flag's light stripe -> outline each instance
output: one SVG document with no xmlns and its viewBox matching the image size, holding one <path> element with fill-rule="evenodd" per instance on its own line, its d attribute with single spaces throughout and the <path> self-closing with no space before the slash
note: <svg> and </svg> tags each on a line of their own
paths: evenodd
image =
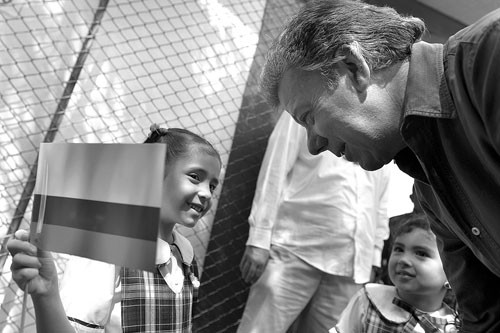
<svg viewBox="0 0 500 333">
<path fill-rule="evenodd" d="M 161 203 L 163 176 L 166 149 L 164 144 L 96 144 L 74 143 L 42 143 L 40 147 L 39 165 L 34 193 L 91 200 L 160 207 Z M 42 189 L 44 169 L 48 164 L 48 186 L 46 190 Z"/>
<path fill-rule="evenodd" d="M 148 241 L 108 234 L 98 233 L 90 231 L 47 224 L 44 223 L 43 230 L 39 240 L 36 241 L 36 245 L 42 249 L 50 251 L 69 254 L 106 262 L 121 266 L 150 271 L 155 271 L 156 245 L 156 241 Z M 31 229 L 33 233 L 36 229 L 36 222 L 34 222 L 35 226 Z"/>
<path fill-rule="evenodd" d="M 44 229 L 46 224 L 58 225 L 90 231 L 146 240 L 155 242 L 158 235 L 158 225 L 160 209 L 155 207 L 139 206 L 70 198 L 50 196 L 46 196 L 46 201 L 45 214 L 43 217 Z M 41 196 L 37 194 L 34 196 L 33 209 L 33 216 L 38 216 L 38 212 L 40 208 Z M 46 233 L 46 229 L 41 232 Z"/>
</svg>

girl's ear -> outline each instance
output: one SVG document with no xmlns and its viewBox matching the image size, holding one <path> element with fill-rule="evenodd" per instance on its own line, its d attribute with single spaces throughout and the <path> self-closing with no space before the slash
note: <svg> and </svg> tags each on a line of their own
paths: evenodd
<svg viewBox="0 0 500 333">
<path fill-rule="evenodd" d="M 357 42 L 354 42 L 349 45 L 345 47 L 342 51 L 344 58 L 342 61 L 348 72 L 348 75 L 351 80 L 354 87 L 359 93 L 363 93 L 368 87 L 370 83 L 371 74 L 370 69 L 366 61 L 362 55 L 359 46 Z"/>
</svg>

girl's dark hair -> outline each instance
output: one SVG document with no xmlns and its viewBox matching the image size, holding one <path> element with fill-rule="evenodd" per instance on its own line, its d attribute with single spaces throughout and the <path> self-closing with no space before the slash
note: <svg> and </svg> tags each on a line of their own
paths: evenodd
<svg viewBox="0 0 500 333">
<path fill-rule="evenodd" d="M 409 233 L 415 229 L 421 229 L 433 234 L 431 229 L 430 224 L 426 217 L 424 213 L 413 213 L 405 220 L 398 226 L 395 227 L 394 232 L 392 236 L 392 240 L 403 234 Z"/>
<path fill-rule="evenodd" d="M 222 163 L 220 155 L 210 142 L 198 135 L 188 130 L 179 128 L 161 128 L 154 123 L 150 128 L 151 131 L 144 143 L 165 143 L 167 147 L 166 160 L 166 165 L 180 157 L 195 153 L 201 151 L 217 158 L 222 165 Z"/>
</svg>

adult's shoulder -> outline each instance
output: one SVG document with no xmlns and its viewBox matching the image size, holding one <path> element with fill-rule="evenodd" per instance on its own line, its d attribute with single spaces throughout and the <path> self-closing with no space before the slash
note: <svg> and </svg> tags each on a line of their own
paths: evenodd
<svg viewBox="0 0 500 333">
<path fill-rule="evenodd" d="M 495 31 L 500 32 L 500 8 L 485 15 L 473 23 L 465 27 L 450 37 L 446 43 L 448 50 L 452 49 L 461 43 L 465 42 L 472 43 L 476 43 L 486 38 L 488 38 L 490 33 Z"/>
</svg>

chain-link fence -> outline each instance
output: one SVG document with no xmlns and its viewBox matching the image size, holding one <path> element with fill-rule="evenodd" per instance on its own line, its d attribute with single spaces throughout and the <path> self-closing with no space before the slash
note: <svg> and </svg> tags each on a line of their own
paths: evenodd
<svg viewBox="0 0 500 333">
<path fill-rule="evenodd" d="M 202 270 L 217 265 L 220 274 L 207 274 L 201 288 L 215 281 L 237 279 L 234 263 L 241 257 L 247 230 L 246 220 L 255 181 L 266 140 L 273 123 L 269 111 L 258 96 L 256 85 L 267 43 L 277 28 L 298 5 L 295 1 L 234 0 L 147 0 L 143 1 L 111 0 L 49 0 L 29 1 L 3 0 L 0 4 L 0 236 L 10 234 L 19 228 L 28 228 L 31 214 L 31 198 L 35 179 L 38 148 L 41 142 L 134 143 L 144 141 L 150 124 L 157 123 L 169 127 L 183 127 L 202 135 L 212 142 L 222 155 L 226 173 L 211 212 L 193 229 L 181 229 L 193 245 Z M 10 259 L 5 250 L 6 240 L 2 240 L 0 288 L 0 326 L 3 332 L 18 332 L 23 295 L 10 278 Z M 206 253 L 211 241 L 213 254 L 226 245 L 218 243 L 221 237 L 238 239 L 231 264 Z M 219 318 L 205 318 L 198 331 L 214 332 L 231 331 L 238 318 L 233 316 L 231 323 L 219 323 L 216 331 L 209 324 Z M 205 296 L 213 300 L 216 292 L 220 298 L 230 299 L 234 291 L 211 289 Z M 25 332 L 34 332 L 34 315 L 29 302 L 25 328 Z M 230 307 L 242 309 L 246 287 L 240 282 L 237 293 L 242 296 Z M 222 233 L 234 233 L 220 237 L 213 234 L 214 215 Z M 206 310 L 199 306 L 197 318 L 201 318 L 218 304 L 211 303 Z M 59 273 L 64 271 L 66 256 L 56 256 Z M 225 230 L 225 220 L 231 223 L 230 231 Z M 210 258 L 211 264 L 204 267 L 204 258 Z M 252 158 L 242 164 L 245 156 L 253 154 Z M 218 211 L 218 198 L 224 203 Z M 226 181 L 234 186 L 226 189 Z M 235 174 L 244 177 L 235 181 Z"/>
</svg>

